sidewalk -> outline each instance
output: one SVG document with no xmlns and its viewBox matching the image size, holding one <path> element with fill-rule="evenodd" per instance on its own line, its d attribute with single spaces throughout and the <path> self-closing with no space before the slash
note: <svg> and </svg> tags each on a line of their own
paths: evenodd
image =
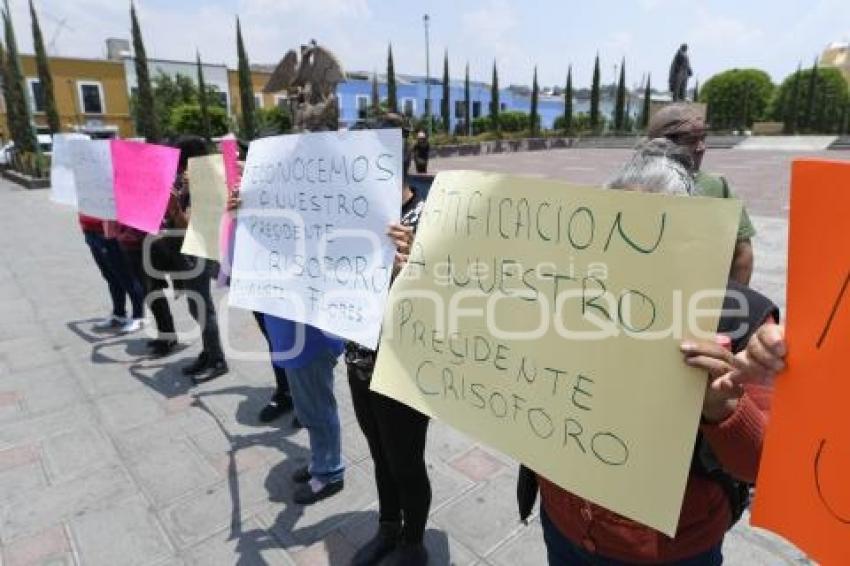
<svg viewBox="0 0 850 566">
<path fill-rule="evenodd" d="M 356 424 L 342 367 L 338 367 L 337 391 L 344 428 L 343 445 L 348 468 L 344 493 L 306 509 L 292 503 L 288 475 L 305 459 L 306 434 L 291 430 L 288 417 L 275 426 L 260 425 L 255 417 L 272 392 L 273 376 L 267 361 L 232 361 L 230 374 L 202 387 L 192 387 L 179 368 L 198 354 L 198 340 L 164 361 L 144 359 L 144 333 L 119 338 L 91 333 L 92 321 L 107 314 L 108 296 L 70 209 L 49 203 L 47 191 L 25 191 L 0 180 L 0 464 L 0 542 L 4 564 L 163 565 L 346 564 L 355 549 L 371 535 L 376 523 L 376 498 L 367 446 Z M 427 537 L 433 564 L 475 564 L 497 566 L 543 565 L 547 562 L 538 520 L 526 528 L 518 522 L 515 501 L 515 463 L 439 423 L 431 424 L 427 453 L 434 492 L 431 521 Z M 728 565 L 803 564 L 800 554 L 775 538 L 740 524 L 727 541 Z M 219 314 L 231 348 L 264 352 L 264 343 L 248 312 L 220 309 Z M 759 257 L 760 276 L 777 294 L 783 290 L 781 260 L 785 244 L 760 249 L 772 250 L 772 259 Z M 758 221 L 761 237 L 776 240 L 785 228 L 784 219 Z M 183 298 L 173 308 L 180 328 L 193 328 Z"/>
</svg>

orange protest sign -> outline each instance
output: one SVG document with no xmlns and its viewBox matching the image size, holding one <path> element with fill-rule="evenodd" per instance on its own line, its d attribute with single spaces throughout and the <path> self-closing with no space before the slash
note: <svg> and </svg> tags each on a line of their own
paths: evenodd
<svg viewBox="0 0 850 566">
<path fill-rule="evenodd" d="M 756 491 L 752 522 L 783 535 L 825 566 L 850 564 L 850 378 L 847 354 L 850 350 L 850 231 L 847 226 L 850 209 L 850 162 L 800 160 L 793 163 L 790 218 L 787 339 L 789 351 L 787 372 L 778 377 Z"/>
</svg>

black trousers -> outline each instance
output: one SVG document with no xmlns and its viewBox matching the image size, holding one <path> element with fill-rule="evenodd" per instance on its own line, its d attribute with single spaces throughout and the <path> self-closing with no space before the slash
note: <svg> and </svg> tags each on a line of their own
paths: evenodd
<svg viewBox="0 0 850 566">
<path fill-rule="evenodd" d="M 368 380 L 362 378 L 364 371 L 348 363 L 348 373 L 353 405 L 358 423 L 367 441 L 374 464 L 379 503 L 379 521 L 384 522 L 403 522 L 403 534 L 405 541 L 412 543 L 422 543 L 431 502 L 431 488 L 424 457 L 429 418 L 424 415 L 394 400 L 370 390 Z"/>
<path fill-rule="evenodd" d="M 272 363 L 272 368 L 274 372 L 276 383 L 276 390 L 273 399 L 276 402 L 282 402 L 285 398 L 290 397 L 290 390 L 287 376 L 284 368 L 278 366 Z M 268 345 L 270 356 L 274 354 L 272 344 L 266 330 L 263 313 L 252 311 L 256 322 Z"/>
</svg>

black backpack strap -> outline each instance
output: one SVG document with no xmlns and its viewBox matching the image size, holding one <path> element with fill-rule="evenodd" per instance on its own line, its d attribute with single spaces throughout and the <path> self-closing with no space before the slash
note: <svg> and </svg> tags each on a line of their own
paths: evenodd
<svg viewBox="0 0 850 566">
<path fill-rule="evenodd" d="M 520 465 L 517 483 L 517 500 L 520 519 L 523 523 L 527 524 L 527 519 L 531 514 L 537 499 L 539 488 L 536 473 L 524 465 Z"/>
</svg>

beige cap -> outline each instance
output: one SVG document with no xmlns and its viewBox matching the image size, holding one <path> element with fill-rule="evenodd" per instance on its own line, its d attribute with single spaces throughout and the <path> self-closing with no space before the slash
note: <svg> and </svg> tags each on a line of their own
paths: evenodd
<svg viewBox="0 0 850 566">
<path fill-rule="evenodd" d="M 705 131 L 705 106 L 688 103 L 677 103 L 668 105 L 659 110 L 650 120 L 647 133 L 648 138 L 660 138 L 678 134 Z"/>
</svg>

